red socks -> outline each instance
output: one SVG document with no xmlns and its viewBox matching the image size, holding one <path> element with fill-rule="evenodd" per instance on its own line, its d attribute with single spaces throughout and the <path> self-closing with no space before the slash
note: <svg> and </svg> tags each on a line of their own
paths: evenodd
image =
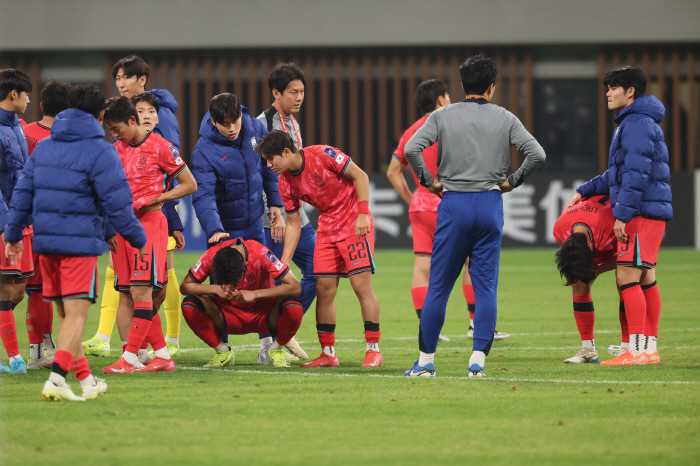
<svg viewBox="0 0 700 466">
<path fill-rule="evenodd" d="M 162 330 L 162 325 L 160 315 L 156 313 L 153 316 L 151 324 L 147 338 L 145 342 L 146 344 L 150 343 L 154 351 L 159 350 L 166 346 L 165 339 Z"/>
<path fill-rule="evenodd" d="M 50 302 L 44 302 L 42 292 L 38 290 L 31 290 L 29 295 L 27 312 L 26 317 L 26 325 L 30 344 L 42 344 L 45 333 L 52 333 L 49 323 L 50 315 L 52 318 L 53 310 Z"/>
<path fill-rule="evenodd" d="M 90 371 L 88 362 L 85 356 L 80 359 L 76 360 L 72 362 L 71 367 L 75 374 L 78 380 L 82 381 L 86 378 L 91 375 L 91 371 Z"/>
<path fill-rule="evenodd" d="M 10 358 L 20 355 L 19 351 L 15 320 L 12 308 L 13 310 L 12 301 L 2 301 L 0 304 L 0 335 L 9 359 Z"/>
<path fill-rule="evenodd" d="M 152 302 L 134 302 L 134 316 L 131 323 L 126 347 L 126 351 L 134 354 L 138 354 L 139 349 L 149 333 L 153 316 L 153 306 Z"/>
<path fill-rule="evenodd" d="M 619 315 L 619 320 L 621 328 L 621 343 L 629 343 L 629 332 L 624 302 L 622 299 L 622 296 L 620 296 Z"/>
<path fill-rule="evenodd" d="M 582 340 L 594 340 L 594 332 L 595 314 L 591 294 L 589 293 L 584 295 L 573 295 L 573 305 L 575 320 Z"/>
<path fill-rule="evenodd" d="M 71 365 L 73 361 L 73 356 L 70 352 L 63 350 L 57 350 L 54 355 L 54 360 L 53 364 L 52 371 L 57 373 L 65 377 L 71 369 Z"/>
<path fill-rule="evenodd" d="M 414 308 L 419 320 L 421 317 L 421 313 L 425 300 L 428 291 L 428 287 L 418 287 L 414 288 L 411 288 L 411 292 L 412 298 L 414 304 Z"/>
<path fill-rule="evenodd" d="M 463 285 L 463 292 L 465 299 L 467 303 L 470 316 L 470 319 L 473 320 L 474 318 L 475 304 L 475 298 L 473 289 L 473 285 Z"/>
<path fill-rule="evenodd" d="M 320 344 L 322 348 L 329 346 L 334 347 L 335 341 L 335 324 L 316 324 L 317 332 Z"/>
<path fill-rule="evenodd" d="M 645 322 L 644 335 L 658 337 L 658 330 L 661 308 L 661 300 L 659 291 L 655 281 L 649 285 L 644 285 L 641 287 L 643 292 L 646 303 L 646 317 Z"/>
<path fill-rule="evenodd" d="M 280 316 L 277 323 L 277 333 L 274 340 L 280 345 L 286 345 L 297 332 L 300 327 L 304 313 L 301 303 L 296 301 L 288 301 L 282 305 Z"/>
<path fill-rule="evenodd" d="M 200 310 L 198 306 L 201 305 L 201 300 L 198 298 L 187 297 L 183 302 L 181 307 L 183 316 L 187 324 L 198 338 L 204 341 L 209 347 L 216 348 L 222 340 L 216 330 L 214 323 L 205 313 L 203 309 Z"/>
<path fill-rule="evenodd" d="M 629 331 L 629 334 L 644 334 L 644 328 L 646 317 L 646 303 L 645 296 L 639 282 L 633 282 L 620 287 L 621 292 L 624 302 Z"/>
</svg>

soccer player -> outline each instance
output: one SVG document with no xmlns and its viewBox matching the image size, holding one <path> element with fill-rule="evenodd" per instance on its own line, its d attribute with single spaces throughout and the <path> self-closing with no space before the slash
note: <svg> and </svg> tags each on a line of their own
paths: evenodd
<svg viewBox="0 0 700 466">
<path fill-rule="evenodd" d="M 103 369 L 104 373 L 111 374 L 173 370 L 174 366 L 160 326 L 151 323 L 164 297 L 163 288 L 166 283 L 167 222 L 161 210 L 162 203 L 192 194 L 196 189 L 196 182 L 175 147 L 160 136 L 141 127 L 136 109 L 127 97 L 118 97 L 109 100 L 105 110 L 105 125 L 118 140 L 115 145 L 131 188 L 134 201 L 133 207 L 148 236 L 147 255 L 141 261 L 120 234 L 110 240 L 110 248 L 113 253 L 116 277 L 114 286 L 120 291 L 120 298 L 117 322 L 119 333 L 123 340 L 128 336 L 123 355 L 116 363 Z M 146 337 L 151 344 L 156 356 L 144 368 L 138 358 L 139 350 Z M 171 178 L 178 178 L 181 184 L 172 190 L 167 190 Z"/>
<path fill-rule="evenodd" d="M 379 322 L 379 303 L 372 287 L 371 277 L 375 270 L 373 225 L 368 208 L 369 198 L 369 181 L 366 173 L 353 163 L 350 157 L 333 147 L 317 145 L 297 150 L 290 135 L 284 131 L 274 130 L 264 136 L 255 148 L 266 159 L 269 167 L 280 176 L 280 193 L 284 202 L 288 220 L 282 262 L 287 263 L 294 253 L 301 231 L 299 210 L 303 200 L 320 210 L 318 237 L 314 254 L 314 274 L 317 280 L 316 320 L 322 351 L 320 357 L 300 367 L 334 367 L 340 365 L 334 347 L 335 341 L 336 314 L 334 301 L 340 277 L 348 277 L 360 303 L 367 345 L 363 367 L 379 367 L 383 361 L 379 346 L 380 333 Z"/>
<path fill-rule="evenodd" d="M 26 74 L 13 69 L 0 70 L 0 191 L 2 195 L 0 202 L 0 232 L 4 231 L 7 218 L 8 207 L 12 199 L 13 189 L 28 158 L 28 144 L 17 113 L 23 114 L 29 102 L 29 94 L 32 89 L 32 82 Z M 24 229 L 23 241 L 25 253 L 19 263 L 12 264 L 5 255 L 4 247 L 0 249 L 0 335 L 11 365 L 0 362 L 0 373 L 26 374 L 26 364 L 20 354 L 18 345 L 16 327 L 13 311 L 15 307 L 23 298 L 27 277 L 34 275 L 34 267 L 31 250 L 31 227 Z"/>
<path fill-rule="evenodd" d="M 415 263 L 411 287 L 411 294 L 419 321 L 427 292 L 430 273 L 430 263 L 437 220 L 437 213 L 440 197 L 431 193 L 421 185 L 412 171 L 417 190 L 411 194 L 402 172 L 409 166 L 404 154 L 405 145 L 423 124 L 432 112 L 451 103 L 447 85 L 440 81 L 433 79 L 421 83 L 416 90 L 416 102 L 425 115 L 404 132 L 394 153 L 387 171 L 387 177 L 402 199 L 409 204 L 409 218 L 411 222 Z M 463 272 L 463 291 L 470 316 L 469 337 L 473 337 L 474 313 L 475 304 L 473 288 L 468 270 L 468 259 Z M 428 169 L 433 176 L 437 176 L 437 144 L 433 144 L 421 153 Z M 509 337 L 509 333 L 495 331 L 493 340 L 501 340 Z M 446 337 L 439 334 L 438 341 L 451 341 Z"/>
<path fill-rule="evenodd" d="M 304 73 L 293 63 L 287 63 L 276 66 L 269 75 L 268 82 L 274 101 L 270 107 L 258 116 L 259 120 L 264 123 L 269 131 L 276 130 L 283 130 L 291 135 L 297 150 L 303 148 L 303 143 L 299 124 L 295 117 L 299 112 L 304 99 L 306 79 Z M 304 313 L 308 310 L 316 296 L 316 280 L 313 274 L 313 254 L 316 242 L 316 234 L 303 209 L 300 209 L 301 231 L 298 244 L 292 260 L 299 268 L 302 274 L 302 293 L 299 297 L 303 305 Z M 269 213 L 267 209 L 263 219 L 264 223 L 266 246 L 272 250 L 278 258 L 282 256 L 284 246 L 283 237 L 272 238 L 269 222 Z M 285 347 L 302 360 L 309 357 L 294 338 Z M 286 222 L 286 212 L 281 206 L 281 213 Z"/>
<path fill-rule="evenodd" d="M 544 162 L 545 156 L 543 149 L 515 116 L 506 110 L 490 103 L 494 94 L 497 68 L 492 59 L 476 54 L 460 66 L 460 74 L 466 97 L 465 101 L 438 109 L 431 114 L 405 146 L 405 155 L 420 183 L 432 193 L 444 193 L 439 206 L 432 256 L 429 288 L 421 315 L 419 338 L 420 357 L 405 374 L 409 376 L 435 376 L 434 358 L 440 331 L 444 322 L 448 297 L 467 257 L 476 300 L 473 350 L 468 369 L 469 377 L 484 376 L 485 357 L 489 353 L 494 336 L 497 312 L 496 302 L 500 249 L 502 239 L 503 215 L 502 193 L 518 187 Z M 422 151 L 438 141 L 438 180 L 434 179 L 421 156 Z M 526 159 L 518 170 L 506 178 L 510 162 L 510 144 L 526 154 Z"/>
<path fill-rule="evenodd" d="M 273 367 L 290 367 L 283 348 L 299 329 L 304 315 L 301 302 L 296 296 L 301 293 L 301 286 L 288 265 L 282 262 L 266 247 L 256 241 L 237 238 L 221 242 L 210 248 L 191 269 L 181 285 L 181 292 L 186 296 L 183 302 L 183 314 L 187 323 L 196 335 L 215 350 L 215 354 L 204 367 L 221 367 L 233 363 L 233 351 L 220 337 L 225 334 L 241 335 L 254 332 L 275 335 L 274 341 L 266 348 Z M 213 276 L 215 284 L 206 285 L 202 284 L 209 276 Z M 282 283 L 275 287 L 275 281 Z"/>
<path fill-rule="evenodd" d="M 29 295 L 27 308 L 26 323 L 30 346 L 30 355 L 27 367 L 29 369 L 50 368 L 53 362 L 53 354 L 56 348 L 52 335 L 53 319 L 53 308 L 50 301 L 44 301 L 42 285 L 43 282 L 40 263 L 40 254 L 34 250 L 33 257 L 35 269 L 35 274 L 27 279 L 26 289 Z M 38 142 L 50 136 L 51 128 L 57 114 L 68 108 L 68 99 L 71 88 L 70 83 L 49 80 L 41 91 L 40 109 L 43 115 L 41 120 L 27 125 L 24 129 L 28 145 L 28 151 L 31 156 Z"/>
<path fill-rule="evenodd" d="M 145 90 L 150 73 L 149 67 L 143 59 L 133 54 L 121 59 L 113 66 L 111 71 L 120 95 L 130 98 L 146 93 L 152 95 L 158 103 L 157 112 L 157 120 L 154 128 L 148 128 L 168 141 L 179 151 L 180 145 L 179 126 L 175 114 L 179 106 L 172 94 L 164 89 L 153 89 L 147 92 Z M 179 352 L 179 339 L 181 311 L 180 306 L 181 297 L 174 267 L 173 250 L 183 248 L 185 239 L 181 232 L 184 229 L 175 207 L 179 201 L 175 200 L 164 203 L 163 210 L 167 219 L 169 235 L 167 260 L 168 274 L 167 294 L 164 303 L 167 330 L 166 343 L 172 356 Z M 116 317 L 119 295 L 112 286 L 114 279 L 114 270 L 111 255 L 106 273 L 99 327 L 95 337 L 83 343 L 87 355 L 109 356 L 111 335 Z M 154 319 L 155 325 L 161 325 L 160 317 L 157 313 Z M 172 190 L 177 184 L 177 180 L 172 180 L 170 187 Z"/>
<path fill-rule="evenodd" d="M 95 86 L 78 86 L 71 91 L 69 98 L 70 108 L 58 114 L 52 127 L 51 136 L 39 144 L 23 170 L 12 200 L 10 217 L 5 232 L 7 256 L 22 255 L 22 228 L 34 221 L 34 246 L 41 255 L 44 284 L 44 298 L 55 302 L 60 318 L 59 338 L 51 373 L 42 390 L 42 397 L 47 400 L 86 401 L 106 392 L 107 386 L 104 380 L 92 376 L 81 344 L 81 340 L 90 305 L 96 301 L 98 283 L 97 256 L 103 252 L 104 214 L 130 244 L 139 259 L 146 254 L 146 234 L 133 213 L 131 193 L 115 149 L 103 139 L 105 134 L 101 124 L 105 95 Z M 70 369 L 74 371 L 82 389 L 82 397 L 75 395 L 65 380 Z"/>
<path fill-rule="evenodd" d="M 269 209 L 272 237 L 284 237 L 285 221 L 281 214 L 282 201 L 279 197 L 277 175 L 265 165 L 265 161 L 255 151 L 255 144 L 267 131 L 263 123 L 253 117 L 249 110 L 240 104 L 236 96 L 226 92 L 212 98 L 209 105 L 209 112 L 204 116 L 200 128 L 200 137 L 193 152 L 191 161 L 192 171 L 198 183 L 198 191 L 193 197 L 193 206 L 208 240 L 209 247 L 226 238 L 241 237 L 246 240 L 255 240 L 262 244 L 266 244 L 262 217 L 266 204 Z M 261 334 L 258 364 L 269 364 L 267 349 L 269 345 L 267 335 Z M 229 338 L 224 334 L 223 338 L 226 343 Z"/>
<path fill-rule="evenodd" d="M 660 362 L 657 348 L 658 326 L 661 307 L 661 300 L 655 277 L 655 269 L 659 250 L 666 224 L 673 216 L 671 189 L 669 183 L 668 151 L 659 124 L 666 113 L 663 105 L 655 96 L 645 96 L 647 79 L 639 68 L 627 66 L 609 71 L 604 77 L 603 85 L 607 87 L 608 108 L 617 112 L 615 120 L 618 126 L 615 130 L 609 153 L 609 167 L 607 171 L 579 187 L 568 205 L 573 206 L 585 197 L 602 194 L 609 195 L 615 221 L 613 229 L 618 240 L 616 277 L 625 308 L 629 333 L 629 348 L 622 354 L 600 364 L 607 365 L 628 365 Z"/>
</svg>

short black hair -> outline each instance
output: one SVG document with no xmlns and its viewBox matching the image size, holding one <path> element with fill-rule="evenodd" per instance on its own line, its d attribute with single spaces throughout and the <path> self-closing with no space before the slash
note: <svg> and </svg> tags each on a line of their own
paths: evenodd
<svg viewBox="0 0 700 466">
<path fill-rule="evenodd" d="M 255 148 L 256 151 L 262 156 L 267 159 L 273 158 L 278 155 L 282 155 L 285 148 L 289 149 L 293 152 L 297 151 L 294 142 L 289 134 L 281 130 L 272 130 L 261 138 Z"/>
<path fill-rule="evenodd" d="M 5 100 L 11 91 L 15 90 L 20 93 L 24 92 L 29 93 L 32 91 L 33 87 L 31 79 L 24 73 L 15 69 L 7 69 L 0 71 L 0 101 Z"/>
<path fill-rule="evenodd" d="M 596 274 L 596 265 L 594 262 L 594 253 L 592 249 L 588 244 L 586 233 L 572 233 L 570 237 L 564 241 L 559 249 L 555 254 L 556 263 L 561 277 L 566 279 L 566 286 L 572 285 L 578 281 L 589 285 L 595 278 Z"/>
<path fill-rule="evenodd" d="M 448 86 L 444 83 L 435 79 L 427 80 L 420 83 L 416 91 L 416 102 L 423 113 L 426 113 L 434 111 L 437 105 L 437 101 L 438 97 L 445 96 L 449 91 Z"/>
<path fill-rule="evenodd" d="M 213 97 L 210 101 L 208 109 L 211 117 L 215 123 L 223 124 L 225 119 L 228 118 L 233 122 L 237 120 L 241 117 L 241 106 L 236 96 L 230 93 L 223 93 Z"/>
<path fill-rule="evenodd" d="M 134 55 L 130 55 L 119 60 L 112 68 L 112 75 L 115 80 L 120 68 L 126 77 L 136 76 L 138 80 L 143 75 L 148 80 L 150 74 L 148 65 L 141 57 Z"/>
<path fill-rule="evenodd" d="M 135 117 L 137 125 L 140 125 L 140 122 L 137 111 L 129 98 L 125 96 L 121 96 L 119 97 L 114 97 L 108 100 L 104 108 L 105 110 L 104 121 L 106 122 L 110 121 L 115 123 L 120 122 L 128 124 L 131 116 Z"/>
<path fill-rule="evenodd" d="M 69 102 L 68 98 L 71 91 L 71 85 L 66 82 L 58 82 L 54 80 L 50 80 L 45 85 L 41 92 L 41 103 L 43 107 L 43 116 L 55 117 L 59 113 L 69 107 Z"/>
<path fill-rule="evenodd" d="M 156 98 L 152 94 L 145 92 L 146 93 L 139 94 L 132 97 L 131 100 L 132 104 L 135 106 L 140 102 L 145 102 L 155 108 L 158 113 L 160 106 Z"/>
<path fill-rule="evenodd" d="M 72 88 L 68 96 L 68 104 L 69 108 L 75 108 L 90 114 L 97 119 L 104 108 L 105 98 L 104 94 L 100 88 L 92 83 L 88 85 L 79 85 Z"/>
<path fill-rule="evenodd" d="M 481 95 L 485 94 L 490 85 L 495 83 L 498 71 L 497 66 L 493 60 L 481 54 L 478 54 L 467 59 L 459 68 L 460 75 L 464 91 L 466 95 L 474 94 Z"/>
<path fill-rule="evenodd" d="M 245 273 L 246 265 L 243 255 L 236 249 L 232 247 L 222 247 L 215 255 L 212 262 L 212 274 L 217 284 L 221 285 L 226 284 L 232 285 L 236 287 Z"/>
<path fill-rule="evenodd" d="M 647 78 L 641 69 L 631 66 L 625 66 L 623 67 L 616 68 L 606 73 L 603 80 L 603 85 L 607 88 L 608 86 L 613 87 L 622 87 L 625 91 L 632 87 L 635 88 L 634 99 L 644 96 L 647 84 Z"/>
<path fill-rule="evenodd" d="M 292 80 L 301 80 L 305 87 L 306 84 L 306 80 L 304 72 L 293 63 L 287 63 L 278 65 L 273 69 L 268 78 L 268 82 L 270 90 L 276 89 L 282 94 Z"/>
</svg>

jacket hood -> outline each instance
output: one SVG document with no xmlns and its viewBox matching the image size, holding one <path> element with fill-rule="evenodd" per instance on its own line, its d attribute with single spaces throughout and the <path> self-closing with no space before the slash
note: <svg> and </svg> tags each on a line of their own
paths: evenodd
<svg viewBox="0 0 700 466">
<path fill-rule="evenodd" d="M 654 96 L 643 96 L 637 99 L 630 105 L 621 111 L 615 119 L 615 123 L 620 123 L 627 115 L 634 114 L 642 114 L 651 117 L 657 124 L 661 122 L 665 115 L 665 108 L 662 102 Z"/>
<path fill-rule="evenodd" d="M 201 123 L 199 132 L 200 136 L 216 144 L 222 145 L 231 146 L 240 141 L 241 135 L 245 133 L 251 126 L 252 116 L 249 110 L 245 107 L 241 105 L 241 112 L 242 120 L 241 131 L 237 139 L 233 141 L 229 140 L 222 135 L 218 131 L 211 121 L 211 116 L 209 112 L 206 113 Z"/>
<path fill-rule="evenodd" d="M 9 126 L 15 126 L 19 124 L 19 119 L 14 111 L 7 111 L 0 108 L 0 125 L 11 127 Z"/>
<path fill-rule="evenodd" d="M 104 138 L 105 132 L 101 124 L 90 114 L 76 108 L 70 108 L 59 113 L 55 119 L 51 129 L 51 138 L 58 141 L 68 142 L 82 140 L 95 137 Z"/>
<path fill-rule="evenodd" d="M 174 114 L 178 108 L 178 104 L 174 97 L 168 90 L 162 89 L 154 89 L 147 92 L 155 97 L 161 107 L 169 108 Z"/>
</svg>

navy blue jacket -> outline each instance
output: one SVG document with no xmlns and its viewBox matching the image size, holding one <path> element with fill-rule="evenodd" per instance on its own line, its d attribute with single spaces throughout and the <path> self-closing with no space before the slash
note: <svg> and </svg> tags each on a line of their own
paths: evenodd
<svg viewBox="0 0 700 466">
<path fill-rule="evenodd" d="M 154 132 L 158 134 L 175 146 L 180 151 L 180 142 L 179 125 L 175 115 L 178 108 L 178 104 L 173 95 L 168 91 L 164 89 L 154 89 L 147 92 L 155 97 L 159 104 L 159 110 L 158 114 L 159 122 L 154 129 Z M 176 206 L 180 203 L 180 199 L 172 201 L 168 201 L 163 204 L 163 211 L 167 219 L 169 233 L 179 230 L 180 231 L 184 230 L 182 223 L 176 210 Z M 169 191 L 179 184 L 176 179 L 172 179 L 170 184 Z"/>
<path fill-rule="evenodd" d="M 4 230 L 7 219 L 6 215 L 12 196 L 12 191 L 19 177 L 19 174 L 25 165 L 29 156 L 26 138 L 21 123 L 15 113 L 0 109 L 0 189 L 1 193 L 0 200 L 0 233 Z"/>
<path fill-rule="evenodd" d="M 14 191 L 10 207 L 9 219 L 5 231 L 5 240 L 12 242 L 22 239 L 22 228 L 29 225 L 33 214 L 34 234 L 33 249 L 42 254 L 72 256 L 97 256 L 103 254 L 104 236 L 104 218 L 106 214 L 114 226 L 130 244 L 139 248 L 146 244 L 145 231 L 134 214 L 132 195 L 116 149 L 104 140 L 105 134 L 100 123 L 91 115 L 73 107 L 58 114 L 51 129 L 51 136 L 41 141 L 26 164 Z"/>
<path fill-rule="evenodd" d="M 268 206 L 282 206 L 278 185 L 278 176 L 267 166 L 266 161 L 253 149 L 259 139 L 268 132 L 263 123 L 253 117 L 247 107 L 242 107 L 242 124 L 240 133 L 235 141 L 230 141 L 220 134 L 211 121 L 209 112 L 204 116 L 200 128 L 200 137 L 192 155 L 190 167 L 198 185 L 198 190 L 193 196 L 193 205 L 201 226 L 209 239 L 215 232 L 242 230 L 247 229 L 260 220 L 264 212 L 263 189 L 267 197 Z"/>
<path fill-rule="evenodd" d="M 669 185 L 670 171 L 668 164 L 669 157 L 662 130 L 658 124 L 665 116 L 665 107 L 655 96 L 643 96 L 621 111 L 615 119 L 618 126 L 615 131 L 609 153 L 609 167 L 606 172 L 580 186 L 576 191 L 584 197 L 592 195 L 609 194 L 614 218 L 627 223 L 635 216 L 643 216 L 668 221 L 672 219 L 673 215 L 671 190 Z"/>
</svg>

